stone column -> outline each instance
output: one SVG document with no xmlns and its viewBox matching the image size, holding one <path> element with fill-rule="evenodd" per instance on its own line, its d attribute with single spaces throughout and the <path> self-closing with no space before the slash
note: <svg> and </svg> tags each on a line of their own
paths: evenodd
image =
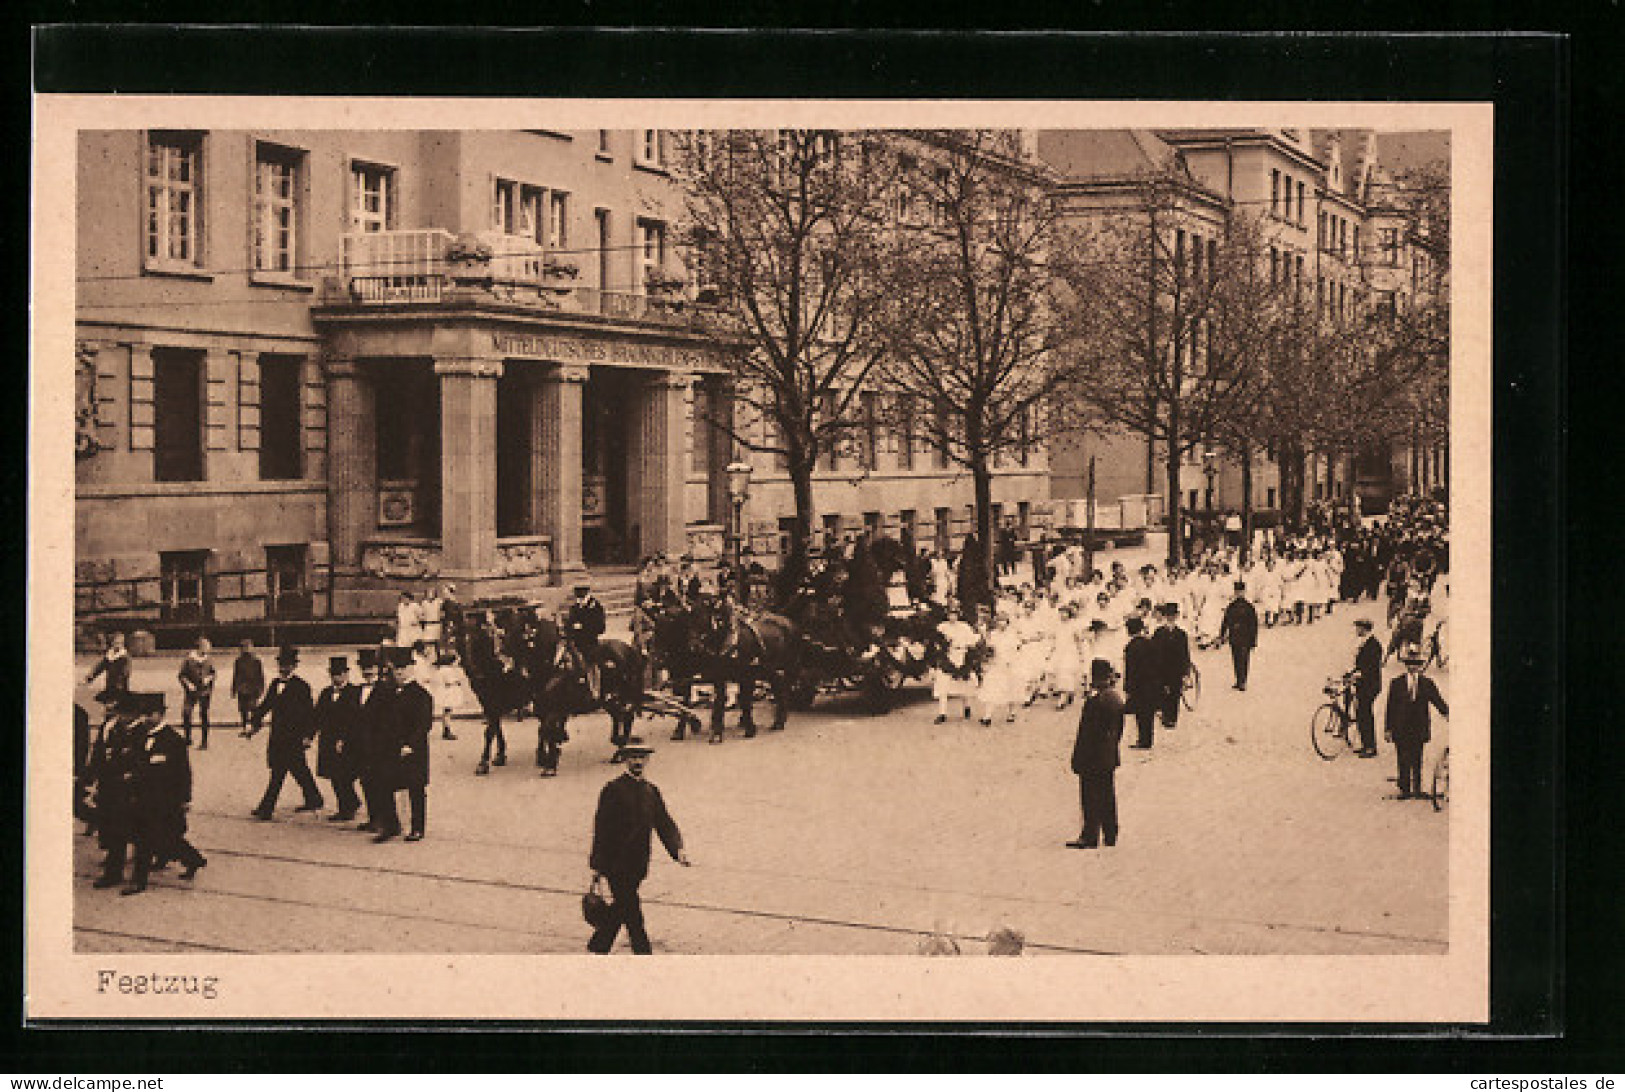
<svg viewBox="0 0 1625 1092">
<path fill-rule="evenodd" d="M 544 373 L 538 384 L 534 406 L 535 442 L 533 449 L 533 486 L 538 506 L 538 531 L 551 537 L 553 575 L 560 584 L 585 568 L 582 559 L 582 436 L 583 388 L 590 370 L 584 365 L 559 365 Z"/>
<path fill-rule="evenodd" d="M 684 500 L 690 455 L 685 442 L 688 391 L 694 379 L 690 373 L 674 372 L 654 376 L 644 383 L 642 400 L 641 445 L 636 458 L 640 461 L 638 518 L 642 529 L 642 549 L 644 553 L 664 551 L 677 555 L 685 551 L 687 515 Z"/>
<path fill-rule="evenodd" d="M 466 578 L 492 574 L 496 566 L 496 474 L 495 421 L 497 380 L 502 372 L 502 361 L 493 359 L 436 357 L 435 368 L 441 391 L 441 572 Z"/>
<path fill-rule="evenodd" d="M 330 356 L 325 360 L 330 416 L 330 456 L 327 475 L 330 548 L 334 569 L 354 573 L 360 565 L 362 544 L 377 527 L 376 414 L 362 371 L 354 359 Z"/>
</svg>

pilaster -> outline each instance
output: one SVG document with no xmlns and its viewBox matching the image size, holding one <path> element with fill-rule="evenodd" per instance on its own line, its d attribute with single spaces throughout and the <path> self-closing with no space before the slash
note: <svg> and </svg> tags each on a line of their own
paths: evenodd
<svg viewBox="0 0 1625 1092">
<path fill-rule="evenodd" d="M 502 360 L 477 357 L 436 357 L 434 367 L 441 389 L 441 543 L 442 571 L 448 575 L 472 577 L 490 573 L 496 566 L 496 474 L 495 421 L 497 382 L 503 370 Z"/>
<path fill-rule="evenodd" d="M 579 365 L 559 365 L 545 372 L 538 382 L 536 408 L 535 480 L 539 532 L 551 536 L 553 573 L 559 583 L 582 569 L 582 427 L 583 391 L 590 369 Z"/>
</svg>

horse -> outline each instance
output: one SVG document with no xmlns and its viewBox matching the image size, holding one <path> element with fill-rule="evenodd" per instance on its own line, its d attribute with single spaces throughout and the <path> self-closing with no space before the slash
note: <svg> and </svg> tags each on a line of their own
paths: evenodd
<svg viewBox="0 0 1625 1092">
<path fill-rule="evenodd" d="M 664 712 L 676 717 L 677 725 L 671 737 L 675 741 L 684 740 L 690 728 L 698 735 L 699 722 L 688 714 L 687 706 L 695 683 L 703 680 L 706 668 L 706 658 L 698 643 L 698 614 L 674 599 L 653 607 L 649 612 L 650 630 L 647 653 L 651 675 L 664 671 L 666 684 L 676 697 L 664 703 L 656 692 L 645 696 L 655 712 Z M 657 681 L 651 677 L 651 686 Z"/>
<path fill-rule="evenodd" d="M 487 776 L 492 765 L 505 766 L 507 758 L 507 743 L 501 724 L 506 713 L 522 713 L 531 700 L 531 685 L 527 673 L 528 662 L 533 659 L 527 644 L 525 616 L 512 608 L 504 608 L 495 612 L 460 610 L 447 614 L 445 640 L 456 653 L 472 692 L 480 706 L 485 723 L 483 749 L 475 774 Z"/>
<path fill-rule="evenodd" d="M 800 631 L 793 622 L 779 614 L 763 613 L 747 621 L 740 620 L 720 601 L 701 597 L 691 607 L 699 648 L 704 654 L 705 677 L 714 690 L 711 724 L 711 743 L 720 743 L 723 738 L 727 682 L 736 682 L 744 738 L 753 738 L 756 733 L 753 712 L 756 683 L 763 678 L 769 682 L 775 699 L 775 717 L 770 729 L 782 730 L 786 724 L 801 643 Z"/>
<path fill-rule="evenodd" d="M 596 698 L 590 693 L 585 678 L 571 666 L 557 666 L 534 691 L 533 705 L 539 720 L 538 731 L 537 763 L 543 777 L 556 775 L 562 744 L 568 740 L 567 723 L 571 716 L 604 710 L 611 718 L 611 742 L 616 749 L 610 761 L 617 762 L 622 758 L 621 750 L 631 742 L 633 724 L 644 703 L 644 655 L 625 642 L 607 638 L 598 643 L 600 693 Z"/>
</svg>

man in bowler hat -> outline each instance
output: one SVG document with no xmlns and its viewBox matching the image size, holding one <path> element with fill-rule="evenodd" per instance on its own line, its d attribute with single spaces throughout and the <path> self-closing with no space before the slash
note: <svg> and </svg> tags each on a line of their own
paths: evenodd
<svg viewBox="0 0 1625 1092">
<path fill-rule="evenodd" d="M 1103 841 L 1108 847 L 1116 844 L 1119 832 L 1115 792 L 1115 772 L 1120 762 L 1119 743 L 1123 728 L 1124 701 L 1115 688 L 1116 674 L 1109 661 L 1097 658 L 1091 662 L 1090 676 L 1091 694 L 1084 704 L 1071 759 L 1071 769 L 1079 779 L 1084 828 L 1078 839 L 1067 843 L 1069 848 L 1094 849 Z"/>
<path fill-rule="evenodd" d="M 1399 799 L 1421 797 L 1421 767 L 1425 745 L 1431 738 L 1430 706 L 1448 718 L 1448 709 L 1433 680 L 1422 673 L 1426 661 L 1417 650 L 1407 650 L 1401 657 L 1407 671 L 1394 679 L 1390 685 L 1386 711 L 1385 736 L 1394 743 L 1397 757 Z"/>
<path fill-rule="evenodd" d="M 657 833 L 670 856 L 685 867 L 690 865 L 679 829 L 669 813 L 659 789 L 643 776 L 652 748 L 636 745 L 621 748 L 626 764 L 623 774 L 606 784 L 600 794 L 594 824 L 593 842 L 589 862 L 595 884 L 601 877 L 607 880 L 611 891 L 611 914 L 590 939 L 587 949 L 596 954 L 608 954 L 624 925 L 634 954 L 650 954 L 652 949 L 645 927 L 638 888 L 648 873 L 652 833 Z"/>
<path fill-rule="evenodd" d="M 309 685 L 295 673 L 298 662 L 297 649 L 285 646 L 277 656 L 278 674 L 253 712 L 248 735 L 252 736 L 260 730 L 267 715 L 271 716 L 272 726 L 267 745 L 267 762 L 270 772 L 266 790 L 251 816 L 262 821 L 271 820 L 286 777 L 291 774 L 303 793 L 303 803 L 294 810 L 301 812 L 320 811 L 323 801 L 307 761 L 305 752 L 314 729 L 312 723 L 313 701 Z"/>
</svg>

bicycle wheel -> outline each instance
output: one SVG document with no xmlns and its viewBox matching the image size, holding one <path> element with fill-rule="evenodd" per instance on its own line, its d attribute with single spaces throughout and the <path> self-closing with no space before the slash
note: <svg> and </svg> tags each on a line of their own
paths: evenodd
<svg viewBox="0 0 1625 1092">
<path fill-rule="evenodd" d="M 1317 708 L 1312 716 L 1310 729 L 1312 744 L 1317 754 L 1324 760 L 1333 760 L 1346 749 L 1344 734 L 1347 730 L 1346 721 L 1339 708 L 1328 702 Z"/>
<path fill-rule="evenodd" d="M 1201 676 L 1198 668 L 1192 664 L 1185 678 L 1181 696 L 1181 701 L 1187 711 L 1194 712 L 1200 699 L 1201 689 Z"/>
<path fill-rule="evenodd" d="M 1430 800 L 1435 811 L 1440 811 L 1448 800 L 1449 790 L 1449 754 L 1447 748 L 1434 765 L 1431 785 Z"/>
</svg>

